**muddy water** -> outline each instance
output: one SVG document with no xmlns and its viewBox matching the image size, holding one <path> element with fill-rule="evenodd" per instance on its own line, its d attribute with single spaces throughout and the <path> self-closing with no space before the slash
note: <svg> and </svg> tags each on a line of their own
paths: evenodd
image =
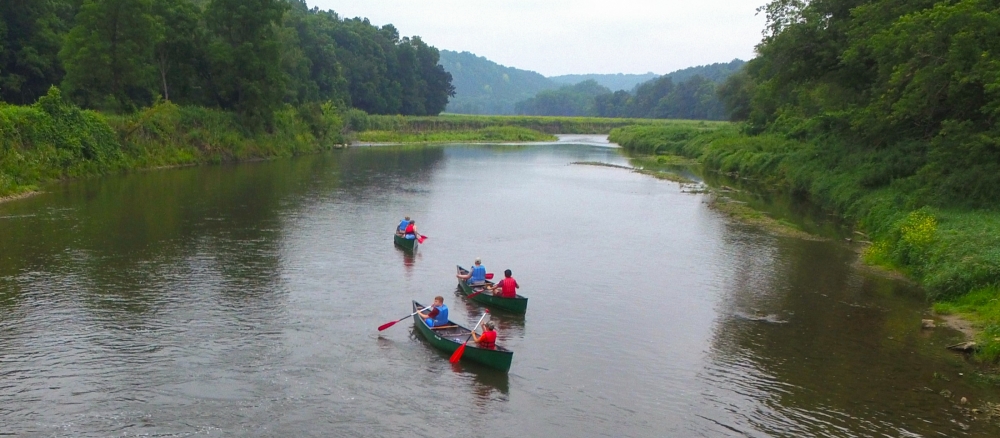
<svg viewBox="0 0 1000 438">
<path fill-rule="evenodd" d="M 0 206 L 0 434 L 27 436 L 129 436 L 133 435 L 314 436 L 998 436 L 1000 429 L 965 417 L 957 399 L 967 396 L 973 408 L 997 399 L 997 391 L 976 383 L 974 368 L 942 348 L 960 335 L 947 330 L 920 331 L 919 322 L 927 306 L 919 289 L 853 268 L 857 256 L 844 245 L 777 236 L 733 222 L 708 207 L 704 195 L 682 193 L 676 184 L 612 168 L 570 165 L 581 160 L 628 164 L 600 139 L 576 138 L 552 145 L 358 148 L 324 155 L 253 164 L 160 171 L 53 186 L 42 195 Z M 530 302 L 526 316 L 495 314 L 502 344 L 516 352 L 509 375 L 468 364 L 453 367 L 405 322 L 379 334 L 375 327 L 408 314 L 411 302 L 443 294 L 456 322 L 472 325 L 483 310 L 455 295 L 454 265 L 468 264 L 479 255 L 490 272 L 511 268 Z M 393 248 L 390 232 L 404 213 L 413 216 L 429 239 L 414 256 Z"/>
</svg>

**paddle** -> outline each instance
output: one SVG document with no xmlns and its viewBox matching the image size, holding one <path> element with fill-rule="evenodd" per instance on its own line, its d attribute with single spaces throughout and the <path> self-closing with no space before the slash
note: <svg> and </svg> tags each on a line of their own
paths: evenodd
<svg viewBox="0 0 1000 438">
<path fill-rule="evenodd" d="M 424 235 L 417 234 L 417 241 L 419 244 L 423 244 L 424 242 L 428 237 Z"/>
<path fill-rule="evenodd" d="M 407 316 L 395 321 L 384 324 L 378 327 L 378 331 L 382 331 L 396 324 L 421 312 L 428 310 L 432 308 L 432 305 L 423 309 L 417 311 Z"/>
<path fill-rule="evenodd" d="M 472 337 L 472 333 L 474 333 L 477 329 L 480 324 L 489 314 L 488 310 L 484 310 L 484 314 L 474 327 L 470 333 L 466 340 L 453 354 L 449 360 L 452 363 L 457 363 L 460 359 L 464 352 L 467 344 Z"/>
<path fill-rule="evenodd" d="M 471 298 L 488 290 L 492 291 L 492 290 L 496 288 L 485 288 L 483 289 L 468 295 L 467 298 Z"/>
</svg>

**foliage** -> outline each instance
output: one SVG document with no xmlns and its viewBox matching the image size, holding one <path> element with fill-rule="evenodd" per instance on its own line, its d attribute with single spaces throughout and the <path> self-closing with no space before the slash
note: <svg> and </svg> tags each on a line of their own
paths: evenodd
<svg viewBox="0 0 1000 438">
<path fill-rule="evenodd" d="M 435 117 L 389 116 L 370 116 L 362 113 L 354 112 L 347 115 L 348 124 L 356 131 L 373 130 L 405 132 L 458 131 L 476 130 L 489 127 L 506 126 L 520 127 L 551 134 L 607 134 L 615 128 L 633 125 L 704 126 L 721 125 L 717 122 L 674 120 L 628 119 L 585 117 L 512 116 L 491 116 L 446 114 Z"/>
<path fill-rule="evenodd" d="M 193 106 L 183 107 L 167 102 L 130 114 L 107 116 L 81 109 L 65 99 L 59 89 L 53 88 L 35 104 L 30 106 L 0 105 L 0 197 L 26 191 L 53 180 L 101 175 L 132 169 L 263 158 L 313 152 L 344 143 L 342 122 L 336 108 L 329 104 L 303 108 L 283 107 L 276 111 L 273 132 L 265 134 L 247 130 L 235 113 Z"/>
<path fill-rule="evenodd" d="M 265 126 L 271 130 L 274 122 L 272 116 L 276 108 L 280 106 L 285 78 L 280 63 L 281 49 L 275 30 L 287 8 L 287 3 L 277 0 L 213 0 L 205 10 L 206 25 L 212 37 L 208 49 L 208 59 L 211 66 L 208 76 L 214 99 L 220 108 L 234 110 L 242 116 L 245 123 L 252 127 Z"/>
<path fill-rule="evenodd" d="M 153 43 L 162 36 L 162 29 L 152 13 L 152 0 L 85 0 L 76 18 L 76 23 L 66 37 L 66 41 L 59 55 L 66 68 L 64 84 L 68 94 L 87 107 L 107 110 L 132 111 L 139 103 L 150 100 L 153 77 L 153 70 L 149 61 L 153 55 Z"/>
<path fill-rule="evenodd" d="M 610 94 L 610 90 L 593 80 L 588 80 L 575 85 L 564 86 L 556 90 L 541 91 L 532 98 L 519 102 L 515 106 L 515 113 L 523 115 L 566 116 L 596 116 L 595 98 L 603 94 Z"/>
<path fill-rule="evenodd" d="M 185 105 L 199 105 L 237 112 L 248 127 L 274 129 L 274 114 L 288 103 L 295 107 L 333 103 L 337 108 L 355 107 L 372 114 L 431 115 L 441 113 L 454 93 L 450 76 L 439 63 L 439 51 L 417 37 L 401 37 L 392 24 L 378 27 L 363 19 L 341 19 L 335 12 L 309 8 L 304 0 L 0 0 L 0 101 L 28 105 L 54 85 L 61 85 L 69 98 L 85 108 L 127 113 L 162 99 Z"/>
<path fill-rule="evenodd" d="M 0 100 L 22 105 L 32 103 L 39 97 L 45 94 L 49 86 L 61 80 L 62 70 L 57 56 L 61 43 L 61 35 L 65 30 L 65 22 L 60 18 L 60 13 L 65 13 L 69 6 L 58 0 L 0 0 Z"/>
</svg>

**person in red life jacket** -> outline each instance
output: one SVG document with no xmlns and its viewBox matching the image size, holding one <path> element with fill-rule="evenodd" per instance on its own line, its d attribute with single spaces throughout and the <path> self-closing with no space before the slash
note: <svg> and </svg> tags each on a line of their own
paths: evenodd
<svg viewBox="0 0 1000 438">
<path fill-rule="evenodd" d="M 496 345 L 497 333 L 494 324 L 491 322 L 487 322 L 483 324 L 484 329 L 481 336 L 477 336 L 477 334 L 474 330 L 471 334 L 474 340 L 477 343 L 479 348 L 492 350 L 496 349 Z"/>
<path fill-rule="evenodd" d="M 432 308 L 429 312 L 420 312 L 420 316 L 424 319 L 428 326 L 433 327 L 438 327 L 446 325 L 449 323 L 448 312 L 448 308 L 444 304 L 444 298 L 441 296 L 435 296 Z"/>
<path fill-rule="evenodd" d="M 516 290 L 519 286 L 515 279 L 512 278 L 512 271 L 508 269 L 504 271 L 505 278 L 500 281 L 493 289 L 493 295 L 505 298 L 513 298 L 517 296 Z"/>
<path fill-rule="evenodd" d="M 416 238 L 417 230 L 415 226 L 415 220 L 411 220 L 405 228 L 404 237 L 411 240 Z"/>
</svg>

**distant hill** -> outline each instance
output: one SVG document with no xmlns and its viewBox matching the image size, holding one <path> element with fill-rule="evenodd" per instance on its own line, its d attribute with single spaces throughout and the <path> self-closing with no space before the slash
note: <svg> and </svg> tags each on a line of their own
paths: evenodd
<svg viewBox="0 0 1000 438">
<path fill-rule="evenodd" d="M 740 69 L 746 62 L 739 59 L 735 59 L 727 63 L 716 63 L 708 65 L 690 67 L 672 72 L 665 75 L 671 78 L 673 82 L 677 83 L 684 82 L 696 75 L 713 82 L 718 83 L 724 82 L 726 78 Z"/>
<path fill-rule="evenodd" d="M 613 74 L 572 74 L 549 77 L 549 79 L 561 85 L 574 85 L 588 80 L 592 80 L 612 91 L 626 90 L 625 91 L 631 90 L 639 84 L 659 77 L 660 75 L 650 72 L 643 74 L 625 74 L 621 73 Z"/>
<path fill-rule="evenodd" d="M 594 97 L 578 95 L 583 89 L 592 90 L 597 86 L 604 87 L 612 91 L 628 91 L 634 95 L 640 86 L 668 76 L 674 84 L 680 84 L 698 76 L 712 83 L 720 83 L 746 63 L 738 58 L 728 63 L 718 63 L 687 68 L 661 76 L 654 73 L 638 74 L 576 74 L 546 77 L 536 72 L 504 66 L 471 53 L 441 50 L 439 64 L 452 75 L 452 82 L 457 94 L 449 100 L 446 111 L 451 113 L 472 114 L 563 113 L 594 112 L 596 108 L 593 103 L 582 104 L 583 100 Z M 591 80 L 597 84 L 579 89 L 571 87 Z M 541 95 L 545 91 L 558 91 Z"/>
<path fill-rule="evenodd" d="M 441 50 L 439 63 L 452 75 L 452 83 L 456 90 L 456 94 L 450 101 L 446 109 L 447 112 L 470 114 L 513 114 L 515 103 L 531 98 L 541 91 L 559 88 L 559 84 L 536 72 L 507 67 L 470 53 Z"/>
</svg>

